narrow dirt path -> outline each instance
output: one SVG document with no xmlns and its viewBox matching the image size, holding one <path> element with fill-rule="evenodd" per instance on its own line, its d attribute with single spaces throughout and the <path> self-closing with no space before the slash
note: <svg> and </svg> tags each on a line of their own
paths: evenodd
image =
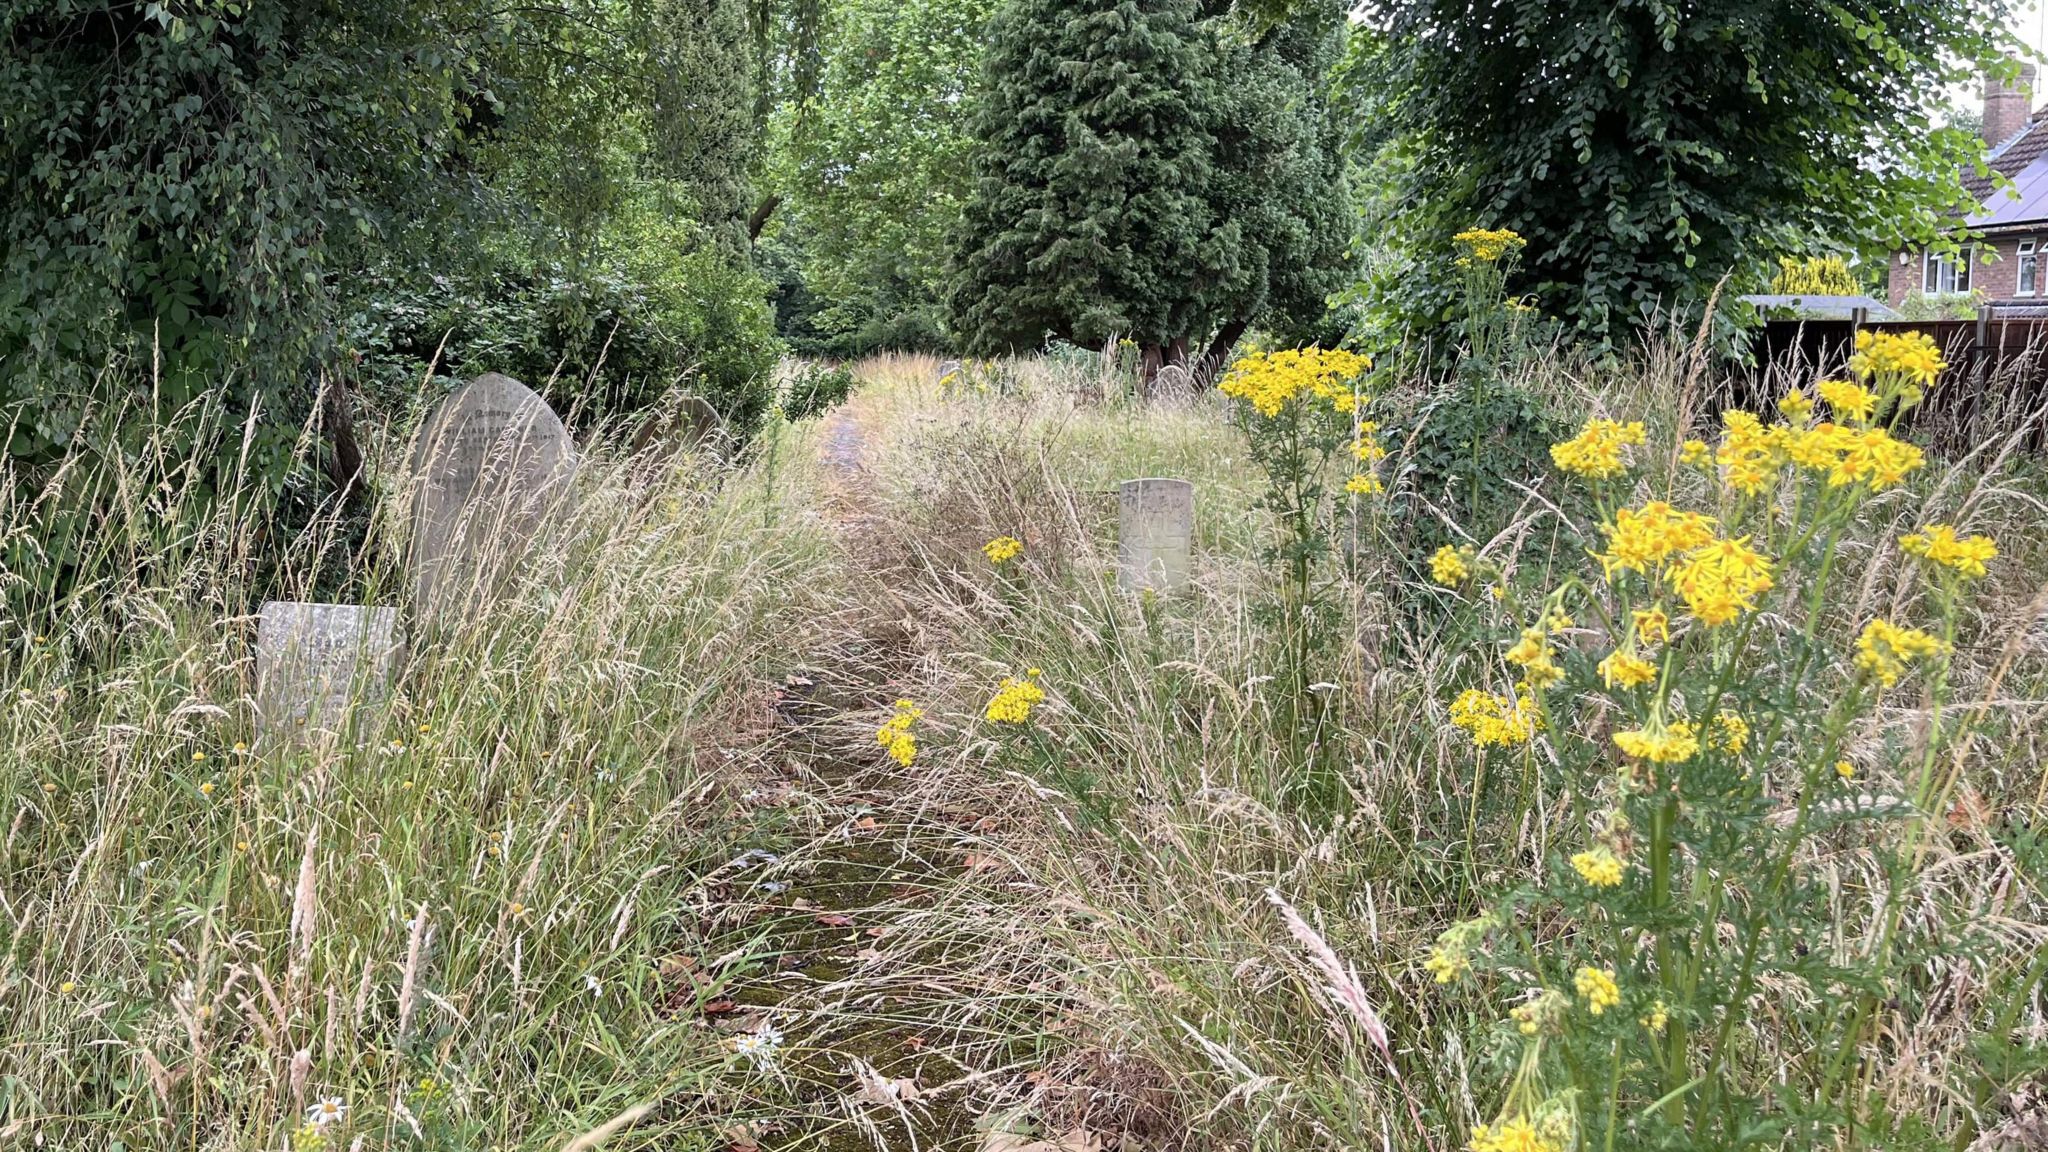
<svg viewBox="0 0 2048 1152">
<path fill-rule="evenodd" d="M 722 1001 L 706 1008 L 737 1045 L 760 1045 L 758 1063 L 785 1091 L 783 1115 L 748 1122 L 727 1135 L 733 1152 L 862 1149 L 974 1150 L 1005 1145 L 987 1136 L 987 1115 L 1023 1098 L 1039 1054 L 992 1005 L 1014 998 L 1004 986 L 1021 977 L 1002 960 L 1000 947 L 971 927 L 986 905 L 976 818 L 921 794 L 873 740 L 877 719 L 899 695 L 911 647 L 902 632 L 903 609 L 882 580 L 874 580 L 841 648 L 790 674 L 776 703 L 781 722 L 767 758 L 777 769 L 756 813 L 765 829 L 783 823 L 782 851 L 761 850 L 736 862 L 703 927 L 706 939 L 745 939 L 748 959 Z M 869 447 L 858 398 L 829 416 L 817 449 L 828 478 L 826 506 L 852 572 L 870 571 L 862 558 L 881 545 L 869 489 Z"/>
</svg>

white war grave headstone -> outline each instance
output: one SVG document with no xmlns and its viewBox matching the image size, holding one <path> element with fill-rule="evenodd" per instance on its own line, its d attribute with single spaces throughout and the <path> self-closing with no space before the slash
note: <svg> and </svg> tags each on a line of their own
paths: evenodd
<svg viewBox="0 0 2048 1152">
<path fill-rule="evenodd" d="M 267 602 L 261 606 L 256 646 L 257 710 L 259 732 L 297 739 L 312 733 L 341 734 L 353 718 L 377 712 L 384 703 L 404 644 L 396 608 L 299 602 Z"/>
<path fill-rule="evenodd" d="M 1194 513 L 1194 485 L 1179 479 L 1149 478 L 1122 482 L 1119 488 L 1119 533 L 1118 582 L 1128 590 L 1167 593 L 1183 588 L 1190 580 Z"/>
<path fill-rule="evenodd" d="M 487 372 L 448 396 L 425 421 L 412 451 L 413 517 L 410 555 L 417 612 L 454 619 L 487 603 L 521 560 L 544 523 L 569 494 L 574 472 L 574 447 L 562 422 L 540 396 L 510 376 Z"/>
</svg>

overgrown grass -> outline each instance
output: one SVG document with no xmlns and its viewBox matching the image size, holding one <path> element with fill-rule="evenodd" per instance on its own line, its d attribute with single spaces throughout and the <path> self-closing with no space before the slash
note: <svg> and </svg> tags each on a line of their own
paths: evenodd
<svg viewBox="0 0 2048 1152">
<path fill-rule="evenodd" d="M 611 1147 L 982 1148 L 992 1127 L 1047 1137 L 1079 1127 L 1131 1149 L 1455 1148 L 1493 1114 L 1518 1049 L 1503 1029 L 1511 988 L 1440 989 L 1420 965 L 1431 941 L 1583 835 L 1553 762 L 1476 761 L 1445 704 L 1496 659 L 1510 606 L 1424 584 L 1405 529 L 1368 513 L 1329 590 L 1345 623 L 1314 676 L 1321 717 L 1306 751 L 1284 728 L 1283 647 L 1257 607 L 1272 594 L 1259 473 L 1212 398 L 1138 404 L 1079 364 L 1000 365 L 986 390 L 941 388 L 930 357 L 867 363 L 862 391 L 832 426 L 784 430 L 741 464 L 592 455 L 578 475 L 578 500 L 502 600 L 415 647 L 383 727 L 346 746 L 294 746 L 255 738 L 250 663 L 258 543 L 236 522 L 179 519 L 176 487 L 140 501 L 93 578 L 6 626 L 0 792 L 16 801 L 5 841 L 0 1135 L 58 1146 L 282 1147 L 320 1099 L 340 1099 L 351 1115 L 321 1138 L 373 1147 L 550 1147 L 625 1115 Z M 1873 1101 L 1926 1122 L 1920 1146 L 1949 1146 L 2001 1122 L 2044 1051 L 2041 720 L 2048 693 L 2037 590 L 2048 565 L 2048 487 L 2035 463 L 1993 444 L 1867 509 L 1870 540 L 1945 518 L 1997 536 L 2004 552 L 1958 637 L 1953 698 L 1984 723 L 1905 923 L 1924 942 L 1966 920 L 2002 944 L 1913 972 L 1911 1004 L 1863 1065 Z M 1116 482 L 1156 474 L 1197 483 L 1197 574 L 1185 594 L 1136 598 L 1114 587 Z M 1675 434 L 1709 391 L 1679 347 L 1624 373 L 1551 365 L 1524 383 L 1574 417 L 1593 407 Z M 1591 537 L 1552 479 L 1529 488 L 1483 553 L 1518 588 L 1548 587 Z M 387 530 L 402 494 L 382 491 L 370 549 L 335 558 L 333 521 L 291 544 L 288 589 L 339 563 L 368 600 L 403 600 Z M 1863 843 L 1841 840 L 1814 858 L 1836 876 L 1831 931 L 1850 950 L 1868 941 L 1878 881 Z M 1898 610 L 1898 557 L 1866 548 L 1843 556 L 1855 595 L 1825 626 L 1838 640 L 1873 610 Z M 982 709 L 1001 681 L 1033 667 L 1049 693 L 1027 726 L 992 723 Z M 887 765 L 871 736 L 900 695 L 923 707 L 914 766 Z M 1746 1036 L 1742 1076 L 1763 1082 L 1793 1058 L 1766 1013 Z M 1871 738 L 1910 742 L 1929 710 L 1903 691 L 1888 698 Z M 37 533 L 37 493 L 10 489 L 3 505 L 15 540 Z M 771 1060 L 738 1056 L 734 1039 L 768 1026 L 783 1036 Z M 997 568 L 979 550 L 1005 534 L 1024 541 L 1022 557 Z M 1678 475 L 1654 460 L 1647 486 Z"/>
<path fill-rule="evenodd" d="M 1419 963 L 1440 931 L 1480 911 L 1485 895 L 1547 882 L 1546 859 L 1579 846 L 1567 782 L 1549 765 L 1494 758 L 1489 780 L 1444 712 L 1456 688 L 1475 682 L 1517 625 L 1505 607 L 1411 581 L 1422 560 L 1385 551 L 1398 529 L 1362 542 L 1353 566 L 1335 576 L 1349 631 L 1321 668 L 1327 719 L 1313 760 L 1339 765 L 1334 780 L 1318 778 L 1276 731 L 1277 642 L 1253 620 L 1271 579 L 1252 558 L 1265 531 L 1240 435 L 1207 403 L 1151 410 L 1075 401 L 1098 390 L 1026 374 L 1006 395 L 951 396 L 931 385 L 927 364 L 878 364 L 894 447 L 882 456 L 894 534 L 925 559 L 917 600 L 946 627 L 928 704 L 953 737 L 927 746 L 952 787 L 977 787 L 1021 826 L 1012 848 L 1053 895 L 1037 943 L 1090 1009 L 1084 1048 L 1160 1071 L 1172 1088 L 1162 1106 L 1156 1079 L 1122 1100 L 1112 1078 L 1094 1088 L 1103 1126 L 1165 1106 L 1179 1147 L 1460 1147 L 1471 1125 L 1491 1122 L 1521 1047 L 1499 1031 L 1515 989 L 1440 990 Z M 2045 778 L 2035 757 L 2048 678 L 2036 592 L 2047 563 L 2039 470 L 2000 440 L 1867 507 L 1857 537 L 1882 541 L 1940 519 L 1997 536 L 2004 552 L 1959 634 L 1952 697 L 1983 717 L 1954 808 L 1933 815 L 1940 848 L 1908 901 L 1905 934 L 1930 947 L 1967 925 L 1987 926 L 1990 945 L 1910 973 L 1883 1039 L 1859 1052 L 1868 1119 L 1884 1114 L 1894 1143 L 1948 1148 L 2004 1121 L 2006 1093 L 2037 1073 L 2044 1038 L 2041 950 L 2048 933 L 2038 828 Z M 1135 600 L 1111 587 L 1115 535 L 1101 494 L 1119 478 L 1183 475 L 1197 482 L 1201 555 L 1193 588 L 1168 600 Z M 1640 367 L 1590 380 L 1555 368 L 1531 381 L 1562 410 L 1645 419 L 1671 437 L 1710 389 L 1680 349 L 1655 349 Z M 1566 511 L 1555 476 L 1532 491 L 1509 530 L 1482 545 L 1513 587 L 1542 588 L 1575 566 L 1595 527 Z M 1823 840 L 1813 866 L 1833 878 L 1832 937 L 1850 957 L 1873 951 L 1886 883 L 1862 841 Z M 1823 621 L 1832 643 L 1846 643 L 1862 620 L 1908 607 L 1899 555 L 1855 546 L 1841 558 L 1853 596 Z M 1896 693 L 1862 736 L 1871 790 L 1911 793 L 1883 751 L 1926 727 L 1930 703 Z M 1037 665 L 1053 698 L 1030 732 L 1003 731 L 977 714 L 1000 676 Z M 1314 961 L 1317 935 L 1358 973 L 1393 1043 L 1390 1060 Z M 1738 1078 L 1764 1086 L 1786 1059 L 1766 1002 L 1799 989 L 1766 987 Z M 972 550 L 998 534 L 1025 539 L 1025 557 L 1003 573 L 977 562 Z M 1652 461 L 1645 487 L 1687 486 L 1674 461 Z M 1275 897 L 1300 909 L 1312 930 L 1292 933 Z"/>
</svg>

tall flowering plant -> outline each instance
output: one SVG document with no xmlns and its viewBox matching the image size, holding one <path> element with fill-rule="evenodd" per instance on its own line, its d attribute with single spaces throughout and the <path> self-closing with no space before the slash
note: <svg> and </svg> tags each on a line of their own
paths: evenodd
<svg viewBox="0 0 2048 1152">
<path fill-rule="evenodd" d="M 1343 475 L 1342 493 L 1363 498 L 1384 491 L 1378 469 L 1386 455 L 1375 422 L 1363 418 L 1369 402 L 1362 383 L 1372 361 L 1350 351 L 1312 347 L 1260 353 L 1236 361 L 1218 386 L 1224 394 L 1242 401 L 1249 410 L 1243 420 L 1251 455 L 1269 481 L 1261 504 L 1274 515 L 1280 532 L 1267 557 L 1280 575 L 1277 611 L 1286 646 L 1286 684 L 1297 702 L 1307 686 L 1307 666 L 1327 627 L 1330 607 L 1320 593 L 1320 574 L 1330 553 L 1335 503 L 1332 478 Z"/>
<path fill-rule="evenodd" d="M 1469 985 L 1500 1012 L 1499 1038 L 1510 1073 L 1488 1093 L 1470 1152 L 1558 1152 L 1579 1148 L 1857 1147 L 1877 1124 L 1865 1090 L 1885 1056 L 1909 1044 L 1915 1006 L 1909 974 L 1925 953 L 1902 919 L 1959 764 L 1946 675 L 1959 609 L 1998 551 L 1990 538 L 1931 523 L 1894 541 L 1865 540 L 1871 497 L 1901 488 L 1926 461 L 1887 424 L 1916 402 L 1943 367 L 1930 341 L 1879 334 L 1861 340 L 1851 375 L 1781 399 L 1776 419 L 1730 410 L 1716 439 L 1678 445 L 1681 483 L 1658 495 L 1636 473 L 1648 439 L 1643 425 L 1596 418 L 1551 454 L 1599 525 L 1583 572 L 1565 577 L 1536 603 L 1504 605 L 1523 621 L 1492 662 L 1497 678 L 1450 701 L 1449 718 L 1481 757 L 1547 745 L 1529 764 L 1553 765 L 1572 817 L 1540 876 L 1493 898 L 1484 914 L 1444 932 L 1422 963 L 1438 984 Z M 1843 618 L 1858 602 L 1843 571 L 1845 554 L 1870 554 L 1873 545 L 1903 553 L 1920 590 L 1898 614 Z M 1930 706 L 1925 730 L 1906 740 L 1877 716 L 1884 700 L 1912 690 Z M 1861 888 L 1821 848 L 1864 851 L 1881 864 Z M 1447 549 L 1432 564 L 1441 582 L 1469 588 L 1469 558 Z M 1844 934 L 1835 900 L 1870 909 L 1868 930 Z"/>
</svg>

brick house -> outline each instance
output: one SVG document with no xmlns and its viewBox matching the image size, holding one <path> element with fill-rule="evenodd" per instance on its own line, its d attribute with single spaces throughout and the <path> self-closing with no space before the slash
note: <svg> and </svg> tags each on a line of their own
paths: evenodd
<svg viewBox="0 0 2048 1152">
<path fill-rule="evenodd" d="M 1991 178 L 1965 172 L 1963 184 L 1980 202 L 1979 209 L 1965 220 L 1968 228 L 1982 237 L 1953 255 L 1907 250 L 1896 252 L 1889 267 L 1887 302 L 1897 308 L 1914 292 L 1945 295 L 1975 292 L 1989 304 L 2048 304 L 2048 273 L 2041 266 L 2048 253 L 2048 107 L 2036 114 L 2031 106 L 2036 67 L 2024 64 L 2016 81 L 2009 83 L 1987 78 L 1983 122 L 1988 167 L 2013 181 L 2013 191 L 1994 190 Z"/>
</svg>

